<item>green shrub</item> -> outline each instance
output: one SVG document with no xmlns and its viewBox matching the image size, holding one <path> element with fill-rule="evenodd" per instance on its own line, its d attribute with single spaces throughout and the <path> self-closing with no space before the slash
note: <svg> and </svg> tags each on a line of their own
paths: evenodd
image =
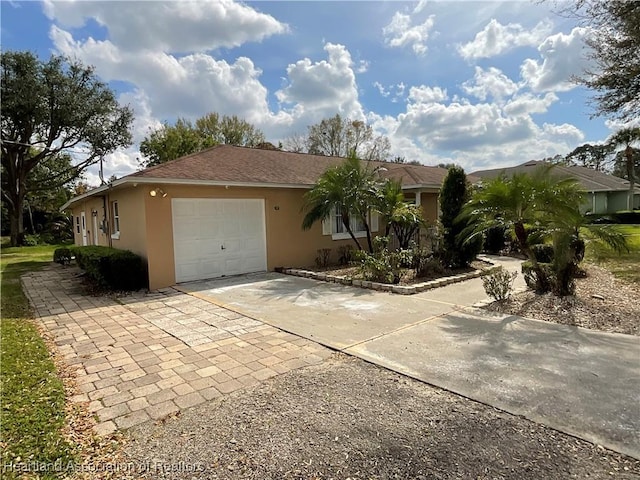
<svg viewBox="0 0 640 480">
<path fill-rule="evenodd" d="M 445 265 L 451 268 L 459 268 L 468 266 L 482 249 L 482 239 L 479 235 L 470 240 L 464 236 L 463 232 L 468 226 L 468 220 L 459 217 L 463 206 L 470 198 L 470 190 L 464 170 L 458 166 L 454 166 L 449 169 L 442 186 L 440 195 L 441 209 L 441 214 L 440 218 L 443 228 L 442 258 Z"/>
<path fill-rule="evenodd" d="M 317 255 L 315 261 L 317 267 L 322 268 L 327 268 L 330 263 L 331 248 L 325 248 L 323 249 L 317 249 Z"/>
<path fill-rule="evenodd" d="M 387 249 L 388 237 L 379 236 L 374 239 L 374 253 L 372 254 L 359 250 L 355 252 L 355 258 L 359 263 L 359 272 L 365 280 L 390 284 L 395 284 L 399 283 L 401 271 L 401 256 L 396 252 L 391 252 Z"/>
<path fill-rule="evenodd" d="M 522 265 L 521 270 L 524 276 L 524 280 L 528 287 L 539 293 L 545 293 L 551 291 L 555 282 L 555 276 L 552 263 L 538 263 L 538 270 L 534 270 L 532 263 L 529 261 L 524 261 Z"/>
<path fill-rule="evenodd" d="M 613 213 L 599 214 L 589 213 L 585 215 L 586 223 L 605 224 L 640 224 L 640 211 L 635 210 L 631 211 L 620 211 Z"/>
<path fill-rule="evenodd" d="M 483 277 L 483 286 L 486 293 L 496 301 L 504 301 L 510 296 L 514 282 L 517 276 L 517 272 L 510 273 L 501 266 L 492 271 L 491 273 Z"/>
<path fill-rule="evenodd" d="M 433 254 L 429 249 L 422 247 L 415 247 L 413 250 L 413 259 L 412 268 L 414 269 L 416 278 L 427 278 L 439 276 L 444 272 L 444 268 L 439 257 Z"/>
<path fill-rule="evenodd" d="M 121 250 L 103 246 L 85 246 L 81 247 L 71 247 L 71 251 L 75 256 L 77 265 L 86 272 L 88 276 L 102 286 L 117 290 L 135 290 L 146 287 L 148 283 L 147 274 L 144 261 L 141 257 L 128 250 Z"/>
<path fill-rule="evenodd" d="M 505 247 L 506 243 L 506 231 L 505 227 L 495 226 L 496 227 L 491 227 L 486 231 L 484 239 L 484 251 L 491 254 L 497 254 L 501 252 Z"/>
<path fill-rule="evenodd" d="M 38 246 L 41 242 L 40 236 L 36 234 L 32 234 L 34 235 L 24 235 L 23 244 L 25 246 Z"/>
<path fill-rule="evenodd" d="M 396 253 L 400 267 L 405 268 L 409 268 L 414 269 L 416 251 L 418 250 L 415 245 L 411 248 L 398 250 Z"/>
<path fill-rule="evenodd" d="M 53 257 L 53 261 L 62 265 L 69 265 L 71 261 L 72 256 L 71 252 L 69 248 L 66 248 L 57 248 L 54 252 Z"/>
<path fill-rule="evenodd" d="M 552 245 L 548 244 L 538 244 L 531 247 L 532 251 L 535 256 L 536 260 L 541 263 L 549 263 L 553 262 L 554 256 L 554 249 Z"/>
<path fill-rule="evenodd" d="M 148 286 L 147 272 L 145 263 L 142 257 L 126 250 L 116 250 L 109 258 L 107 272 L 106 276 L 108 285 L 117 290 L 123 290 L 128 291 L 137 290 Z"/>
<path fill-rule="evenodd" d="M 338 248 L 338 263 L 341 265 L 347 265 L 351 263 L 354 259 L 354 250 L 352 245 L 344 245 L 339 247 Z"/>
<path fill-rule="evenodd" d="M 436 257 L 432 257 L 421 263 L 419 270 L 418 268 L 416 271 L 416 277 L 421 278 L 430 278 L 437 277 L 443 274 L 445 270 L 440 259 Z"/>
</svg>

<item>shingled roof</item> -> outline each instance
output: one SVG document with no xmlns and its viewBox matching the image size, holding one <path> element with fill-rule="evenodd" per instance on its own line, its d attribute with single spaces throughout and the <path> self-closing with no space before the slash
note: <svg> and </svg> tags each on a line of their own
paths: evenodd
<svg viewBox="0 0 640 480">
<path fill-rule="evenodd" d="M 188 185 L 227 185 L 281 188 L 311 188 L 326 169 L 344 162 L 344 158 L 253 148 L 224 145 L 220 145 L 133 173 L 71 199 L 61 207 L 61 212 L 76 202 L 88 197 L 100 194 L 113 188 L 123 188 L 140 183 L 163 184 L 178 183 Z M 368 163 L 373 168 L 378 168 L 382 177 L 398 180 L 405 189 L 418 188 L 439 190 L 447 173 L 445 168 L 418 165 L 377 162 Z M 474 177 L 468 177 L 473 182 Z"/>
<path fill-rule="evenodd" d="M 231 184 L 245 184 L 310 187 L 317 181 L 321 174 L 329 168 L 343 162 L 344 158 L 225 145 L 220 145 L 134 173 L 124 178 L 134 179 L 175 180 L 201 182 L 227 182 Z M 406 187 L 440 187 L 447 172 L 444 168 L 414 165 L 376 162 L 369 162 L 373 168 L 380 167 L 382 176 L 399 180 Z"/>
<path fill-rule="evenodd" d="M 585 167 L 577 166 L 555 165 L 553 170 L 557 175 L 573 177 L 578 180 L 584 189 L 589 192 L 610 191 L 622 191 L 629 190 L 629 182 L 621 178 L 599 171 Z M 494 169 L 479 171 L 472 173 L 473 176 L 482 178 L 491 179 L 503 174 L 508 176 L 517 173 L 525 173 L 532 172 L 540 166 L 551 165 L 547 162 L 539 161 L 530 161 L 514 167 Z M 637 185 L 634 187 L 640 191 L 640 189 Z"/>
</svg>

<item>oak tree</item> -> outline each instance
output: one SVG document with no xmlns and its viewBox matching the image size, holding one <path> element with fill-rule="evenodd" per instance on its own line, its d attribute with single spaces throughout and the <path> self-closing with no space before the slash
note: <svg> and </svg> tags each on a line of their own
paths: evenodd
<svg viewBox="0 0 640 480">
<path fill-rule="evenodd" d="M 1 54 L 1 94 L 2 100 L 1 135 L 2 196 L 9 212 L 11 245 L 21 244 L 24 236 L 23 215 L 24 202 L 29 190 L 37 189 L 39 184 L 34 173 L 46 168 L 54 173 L 46 178 L 49 186 L 62 186 L 79 177 L 90 166 L 98 162 L 100 158 L 120 147 L 131 145 L 130 126 L 134 118 L 130 107 L 119 105 L 112 90 L 96 76 L 94 68 L 61 56 L 53 56 L 47 61 L 40 60 L 33 53 L 8 51 Z M 64 154 L 71 154 L 73 162 L 66 164 Z"/>
</svg>

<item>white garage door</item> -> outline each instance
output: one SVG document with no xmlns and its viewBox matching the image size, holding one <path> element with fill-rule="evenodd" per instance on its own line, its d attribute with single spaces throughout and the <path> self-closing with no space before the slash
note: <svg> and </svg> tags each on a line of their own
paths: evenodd
<svg viewBox="0 0 640 480">
<path fill-rule="evenodd" d="M 264 201 L 259 199 L 178 199 L 172 199 L 172 210 L 176 282 L 180 282 L 262 271 L 267 269 Z"/>
</svg>

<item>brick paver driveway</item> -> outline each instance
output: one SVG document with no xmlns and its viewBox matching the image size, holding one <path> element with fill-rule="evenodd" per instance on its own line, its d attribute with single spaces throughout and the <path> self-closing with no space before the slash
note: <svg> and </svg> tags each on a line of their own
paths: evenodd
<svg viewBox="0 0 640 480">
<path fill-rule="evenodd" d="M 98 416 L 97 433 L 103 435 L 153 419 L 159 419 L 178 411 L 297 368 L 322 362 L 332 351 L 311 341 L 285 332 L 256 320 L 170 288 L 146 294 L 140 293 L 116 299 L 104 296 L 91 297 L 83 293 L 79 269 L 52 265 L 42 270 L 22 276 L 24 289 L 42 323 L 52 335 L 67 363 L 77 367 L 77 381 L 82 392 L 71 399 L 75 402 L 88 402 L 89 409 Z"/>
</svg>

